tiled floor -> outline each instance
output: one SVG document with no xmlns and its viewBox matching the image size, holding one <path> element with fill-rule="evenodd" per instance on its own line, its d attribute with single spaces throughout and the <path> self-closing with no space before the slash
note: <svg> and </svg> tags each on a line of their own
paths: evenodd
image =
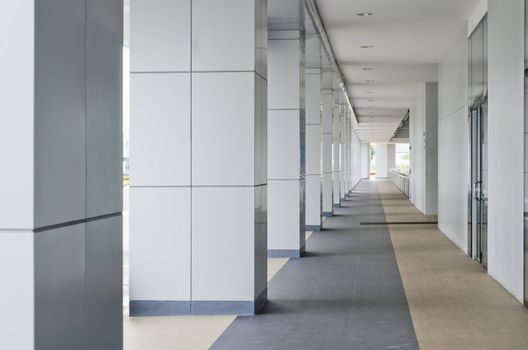
<svg viewBox="0 0 528 350">
<path fill-rule="evenodd" d="M 307 256 L 301 259 L 291 259 L 274 278 L 269 285 L 269 302 L 263 313 L 255 317 L 238 317 L 211 348 L 216 350 L 261 349 L 301 349 L 305 350 L 316 349 L 418 349 L 410 314 L 396 262 L 387 227 L 364 227 L 359 224 L 363 220 L 373 219 L 384 220 L 383 210 L 373 182 L 365 182 L 360 187 L 361 193 L 355 193 L 336 212 L 335 216 L 326 220 L 324 231 L 313 234 L 307 245 Z"/>
<path fill-rule="evenodd" d="M 528 311 L 481 268 L 480 264 L 472 260 L 439 231 L 435 225 L 394 225 L 389 228 L 419 343 L 421 350 L 470 349 L 501 350 L 528 349 Z M 394 221 L 410 218 L 423 222 L 425 217 L 415 208 L 388 182 L 377 182 L 387 218 Z"/>
<path fill-rule="evenodd" d="M 362 226 L 360 222 L 379 222 L 436 221 L 436 217 L 424 217 L 389 181 L 364 181 L 335 216 L 325 222 L 326 231 L 314 233 L 307 245 L 308 255 L 302 259 L 270 259 L 268 266 L 269 280 L 274 276 L 269 288 L 270 303 L 264 314 L 254 317 L 241 317 L 235 320 L 234 316 L 196 317 L 125 318 L 125 350 L 208 349 L 216 340 L 215 349 L 416 349 L 433 350 L 495 349 L 500 350 L 528 349 L 528 311 L 440 232 L 434 224 L 418 225 Z"/>
</svg>

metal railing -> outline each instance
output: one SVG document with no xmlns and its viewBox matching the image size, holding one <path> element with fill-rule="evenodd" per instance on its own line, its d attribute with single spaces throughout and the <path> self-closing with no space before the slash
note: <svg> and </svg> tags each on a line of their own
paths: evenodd
<svg viewBox="0 0 528 350">
<path fill-rule="evenodd" d="M 406 173 L 401 172 L 393 169 L 389 171 L 389 178 L 392 183 L 404 194 L 409 198 L 410 196 L 410 189 L 411 175 Z"/>
</svg>

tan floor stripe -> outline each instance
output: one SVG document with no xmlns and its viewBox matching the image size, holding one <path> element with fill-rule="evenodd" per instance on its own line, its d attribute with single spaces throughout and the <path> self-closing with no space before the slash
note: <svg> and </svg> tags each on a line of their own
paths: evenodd
<svg viewBox="0 0 528 350">
<path fill-rule="evenodd" d="M 204 350 L 209 349 L 212 345 L 229 326 L 235 318 L 235 316 L 188 316 L 166 317 L 132 317 L 124 316 L 124 350 Z M 290 259 L 284 258 L 270 258 L 268 261 L 268 282 L 272 279 L 286 263 Z"/>
<path fill-rule="evenodd" d="M 483 271 L 480 265 L 468 257 L 433 225 L 391 225 L 389 229 L 402 279 L 410 308 L 417 337 L 421 350 L 495 349 L 499 350 L 528 349 L 528 310 L 521 305 L 504 289 Z M 414 220 L 419 221 L 429 220 L 434 221 L 435 217 L 424 217 L 389 181 L 379 181 L 378 187 L 386 215 L 387 220 L 394 221 Z"/>
</svg>

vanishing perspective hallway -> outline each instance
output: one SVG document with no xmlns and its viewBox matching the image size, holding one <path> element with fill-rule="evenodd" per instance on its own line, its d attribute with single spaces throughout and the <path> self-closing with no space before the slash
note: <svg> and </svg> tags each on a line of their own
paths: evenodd
<svg viewBox="0 0 528 350">
<path fill-rule="evenodd" d="M 307 242 L 307 256 L 302 259 L 292 259 L 278 272 L 269 285 L 269 303 L 262 314 L 255 317 L 238 317 L 216 342 L 211 349 L 423 349 L 528 349 L 528 312 L 504 289 L 482 270 L 481 265 L 469 258 L 437 229 L 435 216 L 423 216 L 388 180 L 362 181 L 332 218 L 326 219 L 324 231 L 314 234 Z"/>
<path fill-rule="evenodd" d="M 419 349 L 387 226 L 363 226 L 361 222 L 384 221 L 384 213 L 376 182 L 365 181 L 360 184 L 355 192 L 335 212 L 335 217 L 326 219 L 323 232 L 314 233 L 307 243 L 307 256 L 301 259 L 291 259 L 272 280 L 269 285 L 269 302 L 263 313 L 255 317 L 238 317 L 214 345 L 213 349 Z"/>
</svg>

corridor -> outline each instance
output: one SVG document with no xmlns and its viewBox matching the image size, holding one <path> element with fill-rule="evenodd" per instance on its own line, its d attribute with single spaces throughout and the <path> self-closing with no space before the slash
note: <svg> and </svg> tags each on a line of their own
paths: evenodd
<svg viewBox="0 0 528 350">
<path fill-rule="evenodd" d="M 255 317 L 238 317 L 213 345 L 212 349 L 448 349 L 528 349 L 528 311 L 518 304 L 512 296 L 483 271 L 478 263 L 471 260 L 436 228 L 435 217 L 425 217 L 387 180 L 361 182 L 336 212 L 335 216 L 326 220 L 322 232 L 314 233 L 307 242 L 307 256 L 302 259 L 291 259 L 269 283 L 269 302 L 263 313 Z M 394 225 L 377 225 L 386 221 Z"/>
</svg>

